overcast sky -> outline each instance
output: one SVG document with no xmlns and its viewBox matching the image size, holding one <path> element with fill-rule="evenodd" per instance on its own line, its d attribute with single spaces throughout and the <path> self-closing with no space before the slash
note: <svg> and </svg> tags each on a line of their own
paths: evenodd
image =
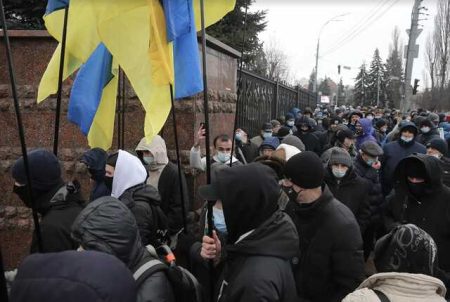
<svg viewBox="0 0 450 302">
<path fill-rule="evenodd" d="M 411 25 L 411 14 L 414 0 L 269 0 L 257 0 L 252 6 L 252 10 L 267 10 L 267 18 L 268 24 L 265 32 L 260 34 L 260 39 L 267 43 L 274 42 L 287 55 L 292 79 L 308 78 L 315 65 L 315 57 L 318 34 L 322 25 L 329 19 L 341 14 L 348 14 L 338 19 L 343 21 L 329 23 L 323 30 L 320 41 L 319 78 L 328 76 L 337 81 L 339 77 L 337 71 L 337 64 L 351 66 L 352 70 L 342 70 L 341 75 L 345 84 L 353 84 L 359 66 L 365 61 L 369 65 L 375 49 L 379 48 L 381 56 L 384 62 L 388 54 L 393 29 L 398 26 L 401 32 L 401 38 L 406 46 L 408 39 L 406 31 Z M 423 79 L 425 42 L 428 34 L 433 30 L 433 20 L 436 10 L 437 0 L 424 0 L 422 5 L 428 8 L 428 20 L 419 22 L 423 27 L 423 31 L 418 40 L 420 47 L 419 57 L 414 61 L 413 79 L 417 78 L 421 80 L 420 84 L 424 83 Z M 344 43 L 338 43 L 348 36 Z M 339 44 L 343 46 L 336 49 Z"/>
</svg>

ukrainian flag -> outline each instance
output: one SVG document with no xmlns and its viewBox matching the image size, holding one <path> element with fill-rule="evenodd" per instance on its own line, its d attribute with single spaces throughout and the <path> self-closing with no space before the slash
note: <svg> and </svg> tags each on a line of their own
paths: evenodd
<svg viewBox="0 0 450 302">
<path fill-rule="evenodd" d="M 128 0 L 100 1 L 70 0 L 68 31 L 66 49 L 66 65 L 64 69 L 64 78 L 71 74 L 83 64 L 78 73 L 72 90 L 69 108 L 69 120 L 77 124 L 88 138 L 90 147 L 110 148 L 113 134 L 117 85 L 117 73 L 118 65 L 123 68 L 146 112 L 144 129 L 145 135 L 149 140 L 160 131 L 166 120 L 171 108 L 170 85 L 175 86 L 175 95 L 179 98 L 189 96 L 199 92 L 203 89 L 196 33 L 200 20 L 198 0 L 163 0 L 163 6 L 159 0 Z M 57 40 L 61 41 L 64 7 L 68 5 L 68 0 L 55 0 L 49 2 L 45 20 L 47 29 Z M 41 81 L 38 100 L 42 100 L 50 94 L 56 92 L 60 46 L 58 46 Z M 213 24 L 234 8 L 235 0 L 205 0 L 206 26 Z"/>
</svg>

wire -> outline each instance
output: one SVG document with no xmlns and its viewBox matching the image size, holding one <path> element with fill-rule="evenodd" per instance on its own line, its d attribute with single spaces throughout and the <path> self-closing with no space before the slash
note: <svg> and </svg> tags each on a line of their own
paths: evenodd
<svg viewBox="0 0 450 302">
<path fill-rule="evenodd" d="M 348 36 L 348 37 L 344 39 L 335 46 L 324 52 L 322 55 L 323 56 L 327 55 L 334 52 L 346 44 L 350 42 L 359 35 L 367 29 L 375 22 L 377 21 L 387 13 L 399 0 L 394 0 L 386 9 L 376 16 L 375 16 L 373 20 L 371 16 L 372 20 L 359 29 L 353 32 L 354 33 Z"/>
</svg>

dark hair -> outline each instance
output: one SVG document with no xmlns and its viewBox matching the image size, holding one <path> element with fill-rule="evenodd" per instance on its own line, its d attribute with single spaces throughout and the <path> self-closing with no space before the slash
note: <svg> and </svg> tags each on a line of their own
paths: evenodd
<svg viewBox="0 0 450 302">
<path fill-rule="evenodd" d="M 107 162 L 108 165 L 115 167 L 117 162 L 119 153 L 117 152 L 112 154 L 111 153 L 108 157 Z"/>
<path fill-rule="evenodd" d="M 217 136 L 214 138 L 214 146 L 215 148 L 218 141 L 224 142 L 228 142 L 227 141 L 231 140 L 229 136 L 226 134 L 222 134 Z"/>
</svg>

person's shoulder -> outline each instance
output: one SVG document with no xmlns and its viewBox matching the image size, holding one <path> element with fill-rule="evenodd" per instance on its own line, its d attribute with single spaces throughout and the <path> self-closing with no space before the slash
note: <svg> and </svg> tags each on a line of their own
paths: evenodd
<svg viewBox="0 0 450 302">
<path fill-rule="evenodd" d="M 368 288 L 364 288 L 356 290 L 355 291 L 347 295 L 342 301 L 343 302 L 376 302 L 380 301 L 374 291 Z"/>
</svg>

